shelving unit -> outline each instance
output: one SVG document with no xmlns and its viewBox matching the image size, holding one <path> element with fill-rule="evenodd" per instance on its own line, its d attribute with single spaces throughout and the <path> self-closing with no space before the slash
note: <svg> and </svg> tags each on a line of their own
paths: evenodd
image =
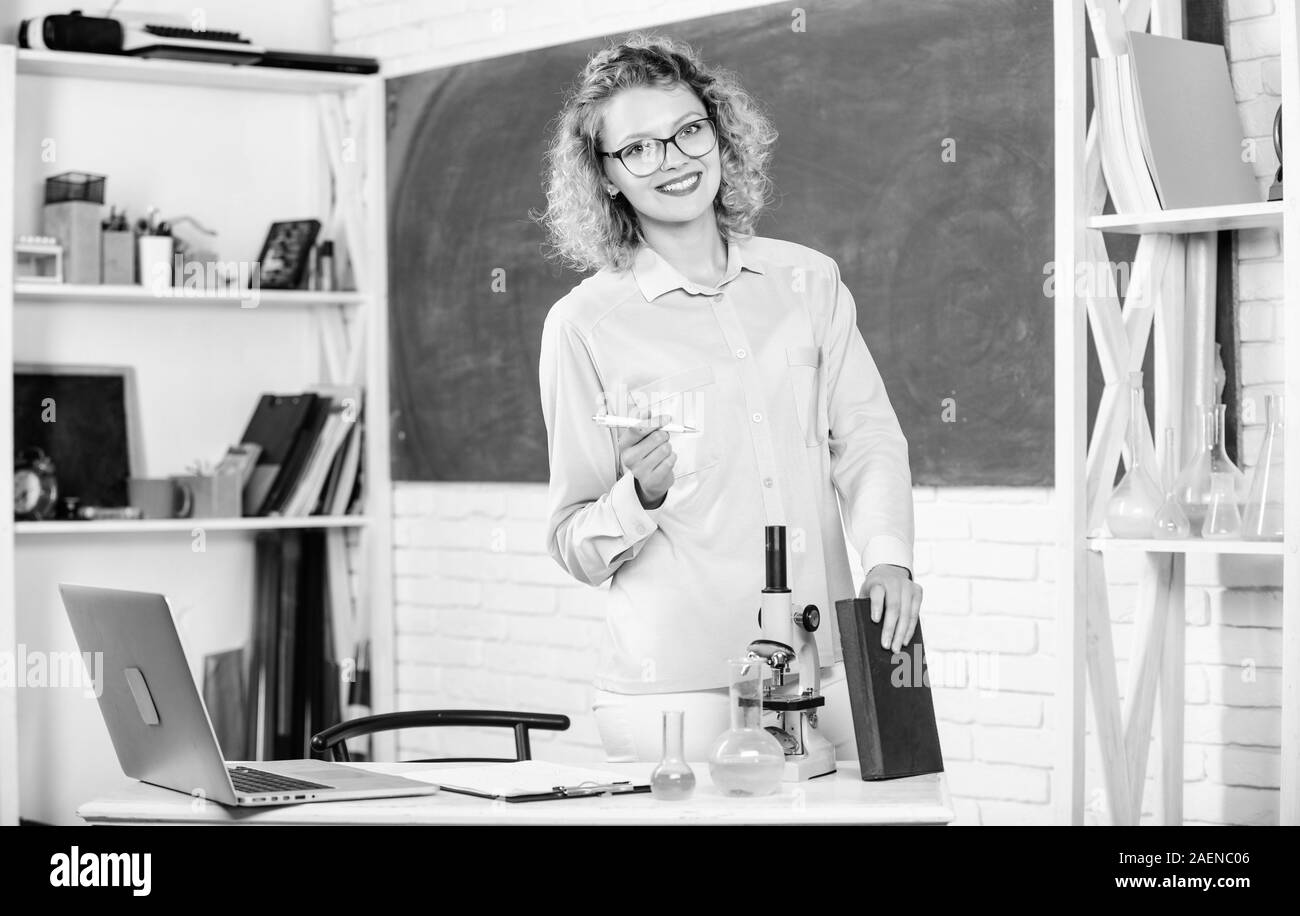
<svg viewBox="0 0 1300 916">
<path fill-rule="evenodd" d="M 1208 540 L 1196 538 L 1163 540 L 1157 539 L 1127 539 L 1099 536 L 1086 539 L 1089 550 L 1104 552 L 1116 552 L 1131 551 L 1156 553 L 1282 556 L 1284 552 L 1284 544 L 1280 542 L 1235 540 Z"/>
<path fill-rule="evenodd" d="M 1268 228 L 1278 229 L 1282 228 L 1283 205 L 1280 201 L 1184 209 L 1173 209 L 1154 213 L 1097 215 L 1088 217 L 1085 222 L 1087 228 L 1109 232 L 1140 235 L 1154 233 L 1188 234 L 1227 230 Z"/>
<path fill-rule="evenodd" d="M 31 153 L 14 149 L 23 128 L 25 79 L 43 78 L 36 92 L 97 92 L 101 83 L 124 84 L 122 92 L 163 93 L 171 105 L 184 92 L 199 112 L 215 98 L 234 111 L 247 101 L 290 106 L 304 124 L 316 123 L 320 141 L 301 175 L 292 175 L 299 198 L 318 173 L 322 186 L 311 211 L 351 255 L 356 292 L 250 290 L 197 293 L 182 286 L 159 295 L 143 286 L 87 286 L 14 281 L 12 256 L 0 256 L 0 414 L 13 417 L 12 367 L 26 348 L 22 332 L 54 320 L 58 329 L 75 328 L 86 315 L 113 315 L 112 327 L 128 329 L 114 338 L 111 347 L 130 341 L 132 323 L 146 322 L 179 335 L 175 347 L 150 364 L 153 372 L 172 371 L 177 385 L 197 389 L 190 401 L 202 406 L 212 403 L 212 379 L 191 377 L 183 347 L 210 348 L 213 322 L 225 322 L 219 343 L 226 347 L 234 334 L 256 334 L 272 320 L 279 335 L 287 322 L 310 330 L 302 340 L 286 341 L 288 365 L 319 365 L 319 372 L 291 384 L 300 389 L 317 382 L 362 384 L 364 388 L 363 514 L 340 517 L 193 519 L 83 522 L 15 522 L 8 511 L 0 515 L 0 652 L 15 652 L 17 625 L 34 613 L 54 613 L 53 580 L 68 563 L 109 550 L 162 574 L 170 565 L 222 584 L 229 592 L 190 605 L 252 606 L 253 582 L 231 581 L 231 550 L 252 561 L 252 533 L 277 530 L 324 529 L 337 551 L 350 550 L 358 619 L 370 641 L 372 707 L 377 712 L 392 709 L 392 568 L 389 439 L 385 193 L 385 91 L 381 77 L 0 48 L 0 252 L 13 252 L 16 181 L 38 181 Z M 0 686 L 0 824 L 15 824 L 19 815 L 19 705 L 16 688 Z M 194 560 L 188 544 L 195 529 L 221 533 L 214 560 Z M 233 346 L 230 371 L 257 378 L 261 367 L 277 380 L 286 378 L 284 366 L 248 366 L 241 347 Z M 13 422 L 0 425 L 0 479 L 12 478 Z M 211 428 L 241 430 L 255 403 L 238 401 L 242 415 L 209 417 Z M 108 343 L 96 340 L 96 357 L 129 364 L 130 356 L 112 352 Z M 179 130 L 167 135 L 171 143 L 205 144 L 206 137 Z M 246 128 L 235 119 L 212 127 L 225 138 Z M 221 175 L 195 175 L 202 190 L 221 187 Z M 125 131 L 102 138 L 104 144 L 128 144 L 137 140 Z M 311 144 L 312 136 L 293 135 L 293 143 Z M 150 155 L 142 155 L 137 168 L 150 169 Z M 225 310 L 241 313 L 238 321 L 221 314 Z"/>
<path fill-rule="evenodd" d="M 1182 38 L 1182 5 L 1175 0 L 1061 0 L 1055 6 L 1055 266 L 1060 276 L 1076 276 L 1077 266 L 1108 263 L 1103 232 L 1140 235 L 1128 296 L 1121 309 L 1113 290 L 1077 290 L 1072 283 L 1056 285 L 1056 491 L 1059 554 L 1057 578 L 1058 635 L 1063 654 L 1057 698 L 1061 716 L 1054 796 L 1059 824 L 1084 822 L 1085 683 L 1091 698 L 1111 819 L 1115 824 L 1138 824 L 1154 723 L 1159 709 L 1159 819 L 1168 824 L 1182 823 L 1185 588 L 1188 557 L 1276 556 L 1283 583 L 1280 823 L 1300 825 L 1300 478 L 1293 463 L 1286 471 L 1284 541 L 1119 539 L 1097 535 L 1120 456 L 1128 415 L 1126 373 L 1139 367 L 1149 342 L 1155 341 L 1155 428 L 1172 427 L 1182 437 L 1185 396 L 1191 397 L 1183 356 L 1183 318 L 1191 305 L 1184 277 L 1205 267 L 1217 231 L 1268 228 L 1280 231 L 1284 264 L 1286 400 L 1300 404 L 1300 325 L 1296 311 L 1300 289 L 1300 194 L 1294 185 L 1285 201 L 1125 215 L 1099 215 L 1106 198 L 1095 125 L 1085 123 L 1087 74 L 1085 23 L 1091 24 L 1095 46 L 1103 57 L 1124 53 L 1125 31 L 1147 31 Z M 1109 611 L 1104 556 L 1134 553 L 1141 569 L 1127 681 L 1121 706 Z M 1300 96 L 1300 64 L 1296 8 L 1278 3 L 1283 94 L 1289 107 Z M 1092 329 L 1106 382 L 1091 442 L 1087 435 L 1087 330 Z M 1300 119 L 1288 106 L 1282 146 L 1293 163 L 1300 147 Z M 1300 449 L 1300 424 L 1289 423 L 1284 450 Z M 1155 453 L 1149 432 L 1139 444 L 1145 461 Z M 1300 167 L 1287 164 L 1283 173 L 1294 175 Z"/>
<path fill-rule="evenodd" d="M 21 536 L 75 536 L 130 535 L 179 532 L 188 535 L 196 529 L 207 531 L 265 531 L 274 530 L 366 528 L 372 520 L 365 516 L 310 516 L 306 517 L 274 518 L 251 517 L 245 518 L 200 518 L 85 521 L 21 521 L 14 524 L 15 534 Z"/>
<path fill-rule="evenodd" d="M 368 296 L 355 292 L 331 292 L 276 290 L 260 290 L 201 291 L 176 288 L 157 292 L 140 285 L 104 286 L 34 282 L 15 282 L 13 293 L 15 302 L 39 304 L 149 305 L 154 304 L 171 308 L 184 305 L 235 308 L 250 310 L 258 308 L 307 308 L 360 306 L 368 301 Z"/>
<path fill-rule="evenodd" d="M 353 92 L 379 82 L 379 78 L 313 71 L 164 60 L 150 60 L 125 56 L 73 53 L 24 49 L 17 51 L 18 72 L 29 75 L 167 85 L 307 94 Z"/>
</svg>

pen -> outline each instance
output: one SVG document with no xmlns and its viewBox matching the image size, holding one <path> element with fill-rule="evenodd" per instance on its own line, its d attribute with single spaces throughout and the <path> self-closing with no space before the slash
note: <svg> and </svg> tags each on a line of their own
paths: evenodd
<svg viewBox="0 0 1300 916">
<path fill-rule="evenodd" d="M 592 420 L 600 425 L 611 428 L 629 428 L 639 426 L 650 422 L 650 419 L 640 419 L 606 414 L 593 416 Z M 658 428 L 668 433 L 689 433 L 698 432 L 696 428 L 670 423 Z"/>
</svg>

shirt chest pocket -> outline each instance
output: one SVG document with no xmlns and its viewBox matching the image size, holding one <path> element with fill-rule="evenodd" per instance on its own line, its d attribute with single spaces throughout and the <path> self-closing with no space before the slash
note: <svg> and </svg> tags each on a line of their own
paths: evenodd
<svg viewBox="0 0 1300 916">
<path fill-rule="evenodd" d="M 651 416 L 663 414 L 671 417 L 670 424 L 690 427 L 694 432 L 670 434 L 670 445 L 677 456 L 674 468 L 674 479 L 694 474 L 717 463 L 716 400 L 716 384 L 712 367 L 705 365 L 667 375 L 630 391 L 635 407 L 648 407 Z"/>
<path fill-rule="evenodd" d="M 795 402 L 795 407 L 805 446 L 819 446 L 825 442 L 829 424 L 823 389 L 822 349 L 814 345 L 789 346 L 786 350 L 791 391 Z"/>
</svg>

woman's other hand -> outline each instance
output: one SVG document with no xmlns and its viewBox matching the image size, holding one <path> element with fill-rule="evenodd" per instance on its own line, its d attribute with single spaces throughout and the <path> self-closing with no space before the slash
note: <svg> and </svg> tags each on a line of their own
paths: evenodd
<svg viewBox="0 0 1300 916">
<path fill-rule="evenodd" d="M 859 597 L 870 600 L 872 622 L 880 622 L 883 614 L 882 647 L 897 653 L 910 641 L 917 626 L 922 597 L 922 587 L 912 580 L 907 568 L 889 564 L 877 564 L 868 573 L 863 583 Z"/>
<path fill-rule="evenodd" d="M 623 466 L 634 474 L 638 498 L 644 508 L 653 509 L 660 506 L 673 482 L 676 457 L 669 440 L 669 434 L 658 429 L 672 419 L 666 415 L 650 416 L 648 408 L 639 406 L 631 416 L 646 421 L 639 426 L 623 429 L 617 442 Z"/>
</svg>

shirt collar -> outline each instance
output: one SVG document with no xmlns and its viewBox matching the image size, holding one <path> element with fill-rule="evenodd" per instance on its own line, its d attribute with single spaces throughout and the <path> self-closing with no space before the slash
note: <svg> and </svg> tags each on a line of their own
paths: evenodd
<svg viewBox="0 0 1300 916">
<path fill-rule="evenodd" d="M 648 245 L 641 243 L 634 259 L 632 270 L 637 284 L 648 302 L 671 290 L 680 289 L 694 295 L 710 295 L 732 281 L 744 270 L 762 274 L 764 270 L 760 260 L 753 251 L 747 240 L 731 240 L 727 241 L 727 263 L 723 278 L 716 288 L 695 283 L 687 279 Z"/>
</svg>

